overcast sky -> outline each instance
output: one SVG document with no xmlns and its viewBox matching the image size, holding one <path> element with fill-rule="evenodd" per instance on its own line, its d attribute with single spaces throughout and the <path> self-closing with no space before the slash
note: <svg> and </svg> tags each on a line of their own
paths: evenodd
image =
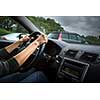
<svg viewBox="0 0 100 100">
<path fill-rule="evenodd" d="M 100 35 L 100 16 L 47 16 L 45 17 L 49 17 L 54 19 L 60 23 L 64 28 L 66 31 L 77 32 L 81 35 L 83 34 L 86 35 Z"/>
</svg>

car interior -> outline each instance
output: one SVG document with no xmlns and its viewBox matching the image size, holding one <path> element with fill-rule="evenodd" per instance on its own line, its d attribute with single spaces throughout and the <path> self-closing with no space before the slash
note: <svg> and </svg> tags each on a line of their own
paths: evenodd
<svg viewBox="0 0 100 100">
<path fill-rule="evenodd" d="M 84 45 L 78 44 L 69 44 L 63 41 L 56 40 L 52 39 L 49 39 L 47 44 L 44 44 L 42 45 L 38 48 L 37 49 L 34 54 L 31 55 L 27 61 L 23 64 L 22 68 L 18 70 L 19 72 L 23 73 L 23 71 L 26 71 L 32 67 L 36 68 L 36 70 L 40 70 L 44 72 L 49 81 L 49 82 L 58 83 L 81 83 L 81 82 L 83 83 L 100 82 L 100 47 L 98 46 L 87 45 L 83 44 Z M 13 19 L 23 26 L 30 34 L 30 37 L 34 37 L 36 38 L 40 35 L 41 31 L 26 17 L 22 16 L 13 16 L 15 17 L 10 17 Z M 19 52 L 29 45 L 32 41 L 28 41 L 15 50 L 14 52 L 18 53 Z M 11 42 L 13 41 L 2 40 L 0 40 L 0 48 L 2 48 L 14 42 Z M 13 53 L 12 54 L 13 56 Z"/>
</svg>

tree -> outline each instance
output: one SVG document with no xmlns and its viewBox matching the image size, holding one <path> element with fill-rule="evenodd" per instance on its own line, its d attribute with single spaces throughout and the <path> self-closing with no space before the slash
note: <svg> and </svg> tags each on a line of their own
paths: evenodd
<svg viewBox="0 0 100 100">
<path fill-rule="evenodd" d="M 46 18 L 48 19 L 42 18 L 44 17 L 33 16 L 29 16 L 26 18 L 29 18 L 36 27 L 37 27 L 43 32 L 47 33 L 47 34 L 53 31 L 64 31 L 63 27 L 60 27 L 62 26 L 58 23 L 56 23 L 54 19 Z M 6 30 L 10 32 L 19 32 L 26 33 L 27 31 L 19 24 L 9 17 L 7 16 L 1 16 L 0 19 L 0 29 L 2 29 Z M 6 32 L 5 30 L 4 32 Z"/>
<path fill-rule="evenodd" d="M 1 16 L 0 19 L 0 29 L 2 29 L 12 32 L 19 32 L 26 33 L 27 31 L 18 23 L 14 21 L 14 20 L 7 16 Z"/>
<path fill-rule="evenodd" d="M 62 26 L 58 23 L 56 23 L 54 19 L 46 18 L 48 19 L 46 19 L 42 17 L 28 16 L 29 19 L 42 31 L 44 31 L 44 29 L 47 34 L 53 31 L 64 31 L 63 27 L 60 27 Z"/>
</svg>

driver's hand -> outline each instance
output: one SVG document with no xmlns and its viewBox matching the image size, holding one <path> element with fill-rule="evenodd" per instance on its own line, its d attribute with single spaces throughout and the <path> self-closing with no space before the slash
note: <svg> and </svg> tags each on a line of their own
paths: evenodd
<svg viewBox="0 0 100 100">
<path fill-rule="evenodd" d="M 48 41 L 48 39 L 47 35 L 43 34 L 39 36 L 36 40 L 40 45 L 44 43 L 47 43 Z"/>
<path fill-rule="evenodd" d="M 30 37 L 27 35 L 24 36 L 20 39 L 18 40 L 23 43 L 28 41 L 29 39 L 30 41 Z"/>
</svg>

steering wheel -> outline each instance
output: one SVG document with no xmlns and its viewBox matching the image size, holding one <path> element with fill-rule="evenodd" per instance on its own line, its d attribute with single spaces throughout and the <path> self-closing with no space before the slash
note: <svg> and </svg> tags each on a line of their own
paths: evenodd
<svg viewBox="0 0 100 100">
<path fill-rule="evenodd" d="M 31 56 L 32 56 L 32 60 L 28 66 L 27 67 L 28 69 L 31 65 L 32 64 L 33 64 L 35 60 L 39 58 L 43 52 L 45 47 L 45 44 L 43 44 L 39 46 L 36 50 Z M 37 39 L 40 34 L 41 36 L 41 33 L 39 32 L 32 32 L 29 36 L 29 37 L 33 37 L 35 38 L 23 43 L 20 47 L 20 48 L 19 52 L 23 50 L 25 48 L 36 39 Z M 24 68 L 23 67 L 23 69 L 24 69 Z M 25 69 L 26 69 L 26 68 L 25 67 Z"/>
</svg>

